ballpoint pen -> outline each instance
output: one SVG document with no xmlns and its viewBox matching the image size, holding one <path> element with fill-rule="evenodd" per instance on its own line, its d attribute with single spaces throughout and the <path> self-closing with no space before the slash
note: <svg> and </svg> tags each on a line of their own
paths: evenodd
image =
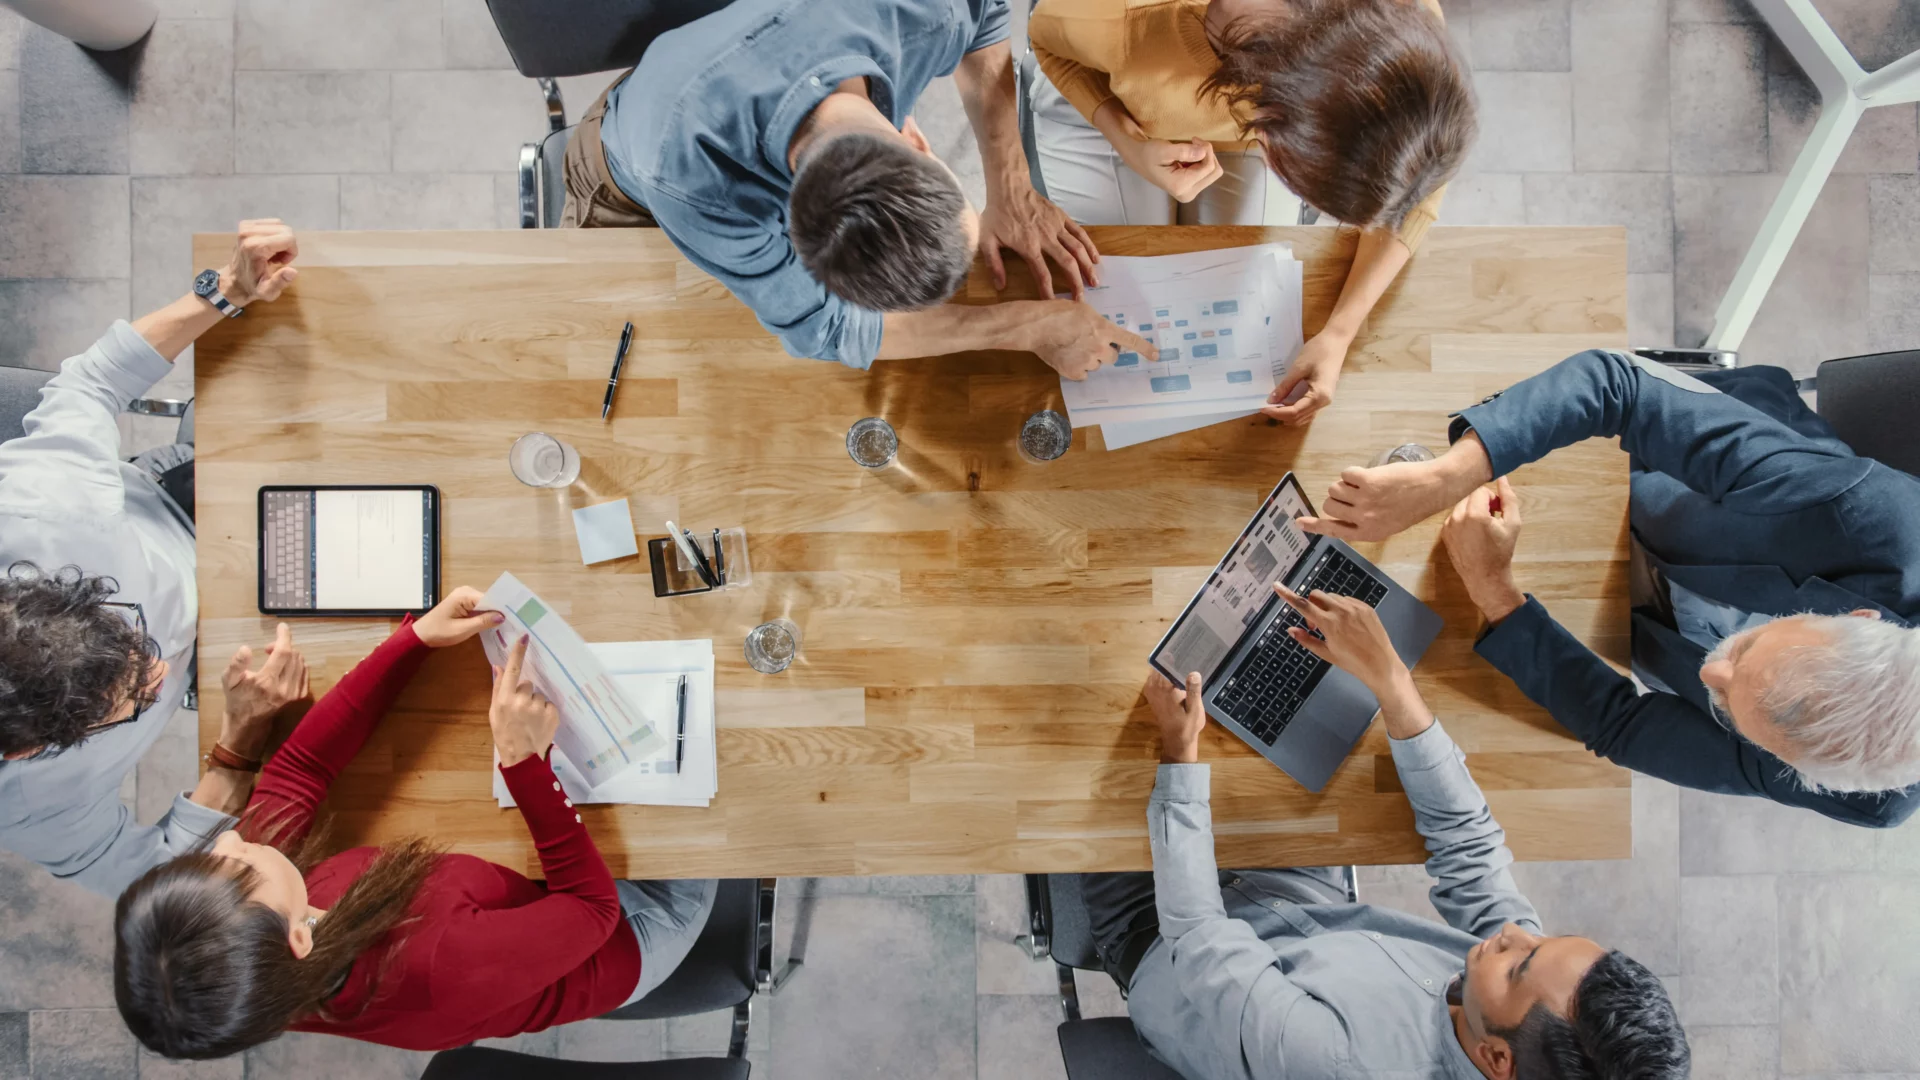
<svg viewBox="0 0 1920 1080">
<path fill-rule="evenodd" d="M 684 758 L 684 750 L 686 735 L 687 676 L 683 673 L 678 677 L 677 702 L 676 775 L 681 774 Z"/>
<path fill-rule="evenodd" d="M 682 529 L 686 540 L 694 554 L 701 575 L 709 585 L 717 588 L 720 583 L 717 573 L 704 552 L 699 547 L 697 542 L 690 530 Z"/>
<path fill-rule="evenodd" d="M 603 422 L 608 419 L 625 358 L 630 346 L 633 330 L 633 325 L 629 320 L 625 325 L 618 345 L 615 358 L 608 382 L 608 387 L 603 401 L 602 418 Z"/>
<path fill-rule="evenodd" d="M 668 534 L 681 551 L 682 555 L 700 578 L 711 588 L 716 586 L 705 560 L 691 540 L 691 533 L 677 527 L 673 521 L 667 520 L 665 524 Z"/>
<path fill-rule="evenodd" d="M 724 554 L 721 541 L 721 529 L 715 528 L 712 534 L 713 557 L 717 585 L 724 586 L 726 582 L 726 572 Z"/>
</svg>

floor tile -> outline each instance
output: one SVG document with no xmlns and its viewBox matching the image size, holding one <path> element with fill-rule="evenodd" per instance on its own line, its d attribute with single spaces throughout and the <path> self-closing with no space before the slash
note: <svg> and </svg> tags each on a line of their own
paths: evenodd
<svg viewBox="0 0 1920 1080">
<path fill-rule="evenodd" d="M 442 30 L 446 67 L 451 68 L 513 68 L 512 60 L 488 9 L 486 0 L 442 0 Z"/>
<path fill-rule="evenodd" d="M 29 1014 L 25 1012 L 0 1012 L 0 1078 L 15 1080 L 29 1076 L 30 1070 L 29 1045 Z"/>
<path fill-rule="evenodd" d="M 973 134 L 965 118 L 964 108 L 951 76 L 933 80 L 916 104 L 914 111 L 916 121 L 927 134 L 936 155 L 954 171 L 965 193 L 977 210 L 986 204 L 984 171 Z"/>
<path fill-rule="evenodd" d="M 1680 896 L 1680 935 L 1682 979 L 1675 981 L 1675 1003 L 1684 1026 L 1774 1023 L 1781 1008 L 1778 943 L 1782 919 L 1777 908 L 1774 878 L 1763 876 L 1682 878 Z"/>
<path fill-rule="evenodd" d="M 1918 877 L 1851 875 L 1793 875 L 1780 879 L 1780 1052 L 1782 1073 L 1920 1072 L 1920 1026 L 1912 1022 L 1913 990 L 1920 982 L 1920 910 L 1912 901 Z"/>
<path fill-rule="evenodd" d="M 340 198 L 340 227 L 344 229 L 486 229 L 496 227 L 496 177 L 488 174 L 419 174 L 342 175 Z"/>
<path fill-rule="evenodd" d="M 668 1018 L 664 1022 L 663 1047 L 668 1055 L 694 1053 L 725 1056 L 731 1042 L 734 1010 L 724 1009 L 689 1016 Z M 766 1050 L 770 1048 L 776 999 L 758 993 L 750 1002 L 751 1010 L 748 1027 L 748 1047 L 753 1050 Z"/>
<path fill-rule="evenodd" d="M 1050 959 L 1034 959 L 1016 939 L 1029 933 L 1030 922 L 1024 877 L 1020 875 L 983 875 L 975 880 L 976 990 L 978 994 L 1039 995 L 1057 993 L 1056 969 Z"/>
<path fill-rule="evenodd" d="M 1787 873 L 1831 873 L 1868 870 L 1874 865 L 1875 831 L 1833 821 L 1807 810 L 1787 807 L 1764 800 L 1684 790 L 1680 794 L 1681 820 L 1681 873 L 1688 876 Z"/>
<path fill-rule="evenodd" d="M 509 1037 L 478 1040 L 474 1045 L 507 1050 L 549 1058 L 558 1057 L 559 1028 L 549 1028 L 539 1032 L 525 1033 Z"/>
<path fill-rule="evenodd" d="M 1920 347 L 1920 273 L 1870 275 L 1868 282 L 1868 301 L 1869 319 L 1867 348 L 1871 351 L 1884 351 Z"/>
<path fill-rule="evenodd" d="M 1820 360 L 1864 351 L 1867 338 L 1866 268 L 1860 254 L 1868 245 L 1867 177 L 1834 175 L 1825 186 L 1741 346 L 1742 362 L 1781 365 L 1799 374 L 1810 373 Z M 1676 334 L 1683 345 L 1698 345 L 1705 337 L 1722 296 L 1780 186 L 1779 176 L 1674 176 Z"/>
<path fill-rule="evenodd" d="M 901 1076 L 957 1078 L 974 1076 L 975 1018 L 974 974 L 969 970 L 973 953 L 973 898 L 959 896 L 911 897 L 847 895 L 814 898 L 805 969 L 781 994 L 773 1028 L 774 1055 L 784 1076 Z"/>
<path fill-rule="evenodd" d="M 1531 172 L 1536 171 L 1563 172 L 1573 169 L 1571 75 L 1563 73 L 1475 72 L 1474 82 L 1479 104 L 1479 139 L 1462 171 L 1469 173 Z"/>
<path fill-rule="evenodd" d="M 18 71 L 0 70 L 0 173 L 18 172 L 21 168 L 20 111 L 20 80 Z"/>
<path fill-rule="evenodd" d="M 132 185 L 133 242 L 132 247 L 132 298 L 135 311 L 149 311 L 182 294 L 199 268 L 192 265 L 192 235 L 197 232 L 232 232 L 243 218 L 280 217 L 297 230 L 338 228 L 339 182 L 335 176 L 230 177 L 136 178 Z"/>
<path fill-rule="evenodd" d="M 1778 1075 L 1778 1032 L 1774 1026 L 1716 1026 L 1697 1025 L 1686 1028 L 1692 1055 L 1691 1080 L 1774 1080 Z"/>
<path fill-rule="evenodd" d="M 1474 71 L 1568 71 L 1570 66 L 1569 0 L 1474 0 L 1472 6 L 1473 28 L 1470 54 Z"/>
<path fill-rule="evenodd" d="M 1909 0 L 1823 0 L 1814 6 L 1864 69 L 1872 71 L 1904 56 L 1920 47 L 1920 9 Z"/>
<path fill-rule="evenodd" d="M 27 24 L 25 19 L 12 9 L 0 6 L 0 70 L 18 70 L 21 41 Z"/>
<path fill-rule="evenodd" d="M 138 1080 L 245 1080 L 246 1063 L 244 1054 L 214 1061 L 175 1060 L 162 1057 L 140 1047 L 138 1051 Z"/>
<path fill-rule="evenodd" d="M 1920 110 L 1912 103 L 1871 108 L 1863 113 L 1833 169 L 1840 173 L 1912 173 L 1920 159 L 1920 137 L 1915 133 Z M 1768 77 L 1769 140 L 1770 170 L 1783 173 L 1791 168 L 1820 116 L 1820 101 L 1814 86 L 1789 59 L 1778 59 Z M 1777 45 L 1773 48 L 1777 57 L 1784 52 Z"/>
<path fill-rule="evenodd" d="M 1111 977 L 1103 972 L 1076 970 L 1075 975 L 1076 994 L 1083 1018 L 1095 1018 L 1128 1016 L 1126 1000 Z"/>
<path fill-rule="evenodd" d="M 925 895 L 930 896 L 973 895 L 975 878 L 970 875 L 944 875 L 894 876 L 884 875 L 869 878 L 869 891 L 875 894 L 890 895 Z"/>
<path fill-rule="evenodd" d="M 512 70 L 492 71 L 399 72 L 393 75 L 393 169 L 398 172 L 492 172 L 516 168 L 520 144 L 546 133 L 545 103 L 536 84 Z"/>
<path fill-rule="evenodd" d="M 1869 250 L 1868 266 L 1871 273 L 1892 273 L 1920 271 L 1920 174 L 1873 176 L 1868 180 Z"/>
<path fill-rule="evenodd" d="M 141 50 L 129 113 L 129 165 L 135 175 L 221 174 L 233 171 L 234 125 L 233 27 L 230 19 L 164 19 L 157 22 Z"/>
<path fill-rule="evenodd" d="M 1763 172 L 1768 166 L 1765 31 L 1758 27 L 1729 24 L 1683 24 L 1672 27 L 1669 56 L 1671 95 L 1670 117 L 1672 169 L 1677 173 Z"/>
<path fill-rule="evenodd" d="M 190 791 L 198 782 L 200 774 L 198 735 L 199 712 L 182 708 L 170 717 L 161 735 L 136 766 L 136 818 L 142 822 L 154 822 L 171 808 L 176 795 Z M 207 663 L 224 665 L 229 658 L 208 656 Z M 264 651 L 256 646 L 255 655 L 264 655 Z"/>
<path fill-rule="evenodd" d="M 1060 1054 L 1056 1031 L 1062 1017 L 1056 997 L 981 996 L 977 1000 L 977 1080 L 1066 1080 L 1065 1064 Z"/>
<path fill-rule="evenodd" d="M 341 72 L 274 72 L 242 71 L 235 73 L 234 150 L 237 173 L 386 173 L 392 166 L 392 101 L 388 74 L 381 73 Z"/>
<path fill-rule="evenodd" d="M 1664 346 L 1674 344 L 1673 274 L 1668 273 L 1652 274 L 1628 274 L 1628 331 L 1630 343 L 1636 346 Z"/>
<path fill-rule="evenodd" d="M 304 0 L 238 0 L 235 16 L 237 68 L 260 70 L 403 70 L 440 68 L 444 62 L 440 4 L 430 0 L 335 0 L 322 4 Z"/>
<path fill-rule="evenodd" d="M 191 18 L 223 20 L 231 24 L 235 11 L 235 0 L 157 0 L 157 5 L 161 18 Z"/>
<path fill-rule="evenodd" d="M 1472 0 L 1439 0 L 1446 26 L 1457 47 L 1460 59 L 1471 67 L 1472 47 Z"/>
<path fill-rule="evenodd" d="M 431 1057 L 430 1053 L 401 1050 L 332 1035 L 304 1033 L 288 1033 L 246 1052 L 247 1072 L 249 1076 L 306 1080 L 415 1080 Z"/>
<path fill-rule="evenodd" d="M 664 1020 L 586 1020 L 558 1027 L 558 1056 L 564 1060 L 591 1061 L 658 1061 L 664 1054 Z"/>
<path fill-rule="evenodd" d="M 1672 0 L 1671 19 L 1672 23 L 1756 23 L 1760 21 L 1749 0 Z"/>
<path fill-rule="evenodd" d="M 38 280 L 0 280 L 0 365 L 56 370 L 65 359 L 87 349 L 115 319 L 129 317 L 127 280 L 81 280 L 61 278 Z"/>
<path fill-rule="evenodd" d="M 1433 882 L 1422 865 L 1363 866 L 1358 868 L 1360 900 L 1364 903 L 1392 909 L 1436 922 L 1442 921 L 1431 901 L 1430 892 Z"/>
<path fill-rule="evenodd" d="M 1536 173 L 1525 176 L 1524 184 L 1527 225 L 1626 225 L 1628 237 L 1627 267 L 1630 273 L 1660 273 L 1672 270 L 1673 222 L 1670 177 L 1664 173 Z"/>
<path fill-rule="evenodd" d="M 23 37 L 20 56 L 22 168 L 35 173 L 126 173 L 128 166 L 128 95 L 130 52 L 93 53 L 46 29 L 31 24 Z"/>
<path fill-rule="evenodd" d="M 1439 223 L 1447 225 L 1507 225 L 1524 224 L 1525 212 L 1522 178 L 1519 174 L 1499 173 L 1475 173 L 1460 176 L 1449 182 L 1440 208 Z"/>
<path fill-rule="evenodd" d="M 31 1074 L 35 1080 L 133 1080 L 137 1075 L 136 1042 L 115 1009 L 63 1009 L 34 1011 L 29 1017 Z"/>
<path fill-rule="evenodd" d="M 0 278 L 77 278 L 108 279 L 125 277 L 130 242 L 127 217 L 128 179 L 123 176 L 46 176 L 0 175 L 0 222 L 33 222 L 33 228 L 0 228 Z"/>
<path fill-rule="evenodd" d="M 1665 171 L 1669 166 L 1669 26 L 1666 0 L 1574 0 L 1572 14 L 1573 167 L 1583 171 Z"/>
</svg>

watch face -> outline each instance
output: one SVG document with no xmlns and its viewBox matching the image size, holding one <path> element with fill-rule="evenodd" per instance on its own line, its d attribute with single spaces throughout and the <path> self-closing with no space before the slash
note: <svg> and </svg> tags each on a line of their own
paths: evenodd
<svg viewBox="0 0 1920 1080">
<path fill-rule="evenodd" d="M 194 280 L 193 287 L 195 294 L 201 297 L 207 297 L 217 292 L 218 276 L 216 271 L 209 269 L 201 272 Z"/>
</svg>

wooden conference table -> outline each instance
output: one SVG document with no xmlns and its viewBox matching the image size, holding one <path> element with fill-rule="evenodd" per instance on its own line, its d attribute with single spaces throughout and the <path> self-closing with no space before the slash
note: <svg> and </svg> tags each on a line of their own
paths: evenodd
<svg viewBox="0 0 1920 1080">
<path fill-rule="evenodd" d="M 584 818 L 616 874 L 640 877 L 966 873 L 1139 869 L 1150 865 L 1143 806 L 1156 776 L 1157 736 L 1140 694 L 1147 652 L 1282 473 L 1294 468 L 1317 503 L 1339 470 L 1404 441 L 1443 447 L 1448 414 L 1586 347 L 1624 345 L 1627 245 L 1621 228 L 1435 228 L 1352 350 L 1335 402 L 1304 430 L 1249 419 L 1108 453 L 1095 430 L 1080 430 L 1063 460 L 1031 466 L 1014 451 L 1021 419 L 1060 400 L 1057 377 L 1029 354 L 981 353 L 877 364 L 871 373 L 787 356 L 744 307 L 652 230 L 303 234 L 297 287 L 206 336 L 196 350 L 202 694 L 219 702 L 219 674 L 237 644 L 270 641 L 274 622 L 256 611 L 256 489 L 268 483 L 435 483 L 443 493 L 443 584 L 485 586 L 510 569 L 594 641 L 712 637 L 718 659 L 719 793 L 711 808 L 583 807 Z M 1363 551 L 1448 621 L 1416 673 L 1425 697 L 1459 742 L 1520 859 L 1626 858 L 1632 850 L 1628 774 L 1593 757 L 1471 650 L 1479 621 L 1438 543 L 1439 517 Z M 489 674 L 477 642 L 435 654 L 334 790 L 335 841 L 344 846 L 415 834 L 538 873 L 524 823 L 490 797 Z M 1425 856 L 1378 724 L 1321 795 L 1310 794 L 1217 727 L 1206 735 L 1220 863 L 1227 866 L 1418 862 Z M 1627 658 L 1626 456 L 1611 443 L 1592 440 L 1515 474 L 1526 509 L 1518 576 L 1572 631 L 1619 664 Z M 656 600 L 644 557 L 582 567 L 569 509 L 625 496 L 643 540 L 670 518 L 697 528 L 745 525 L 755 577 L 751 589 Z M 1103 253 L 1147 255 L 1286 239 L 1305 263 L 1307 332 L 1324 323 L 1352 254 L 1352 236 L 1311 228 L 1095 228 Z M 383 620 L 296 621 L 318 695 L 393 629 Z M 526 489 L 507 470 L 508 446 L 527 430 L 547 430 L 580 448 L 582 475 L 570 492 Z M 803 627 L 803 657 L 785 674 L 764 677 L 746 666 L 740 642 L 753 624 L 783 614 Z M 844 431 L 862 415 L 887 416 L 903 440 L 898 466 L 869 474 L 846 457 Z M 624 319 L 636 330 L 612 422 L 598 420 L 614 346 Z M 197 237 L 196 266 L 224 262 L 231 237 Z M 962 301 L 991 302 L 991 284 L 977 266 Z M 1031 281 L 1010 265 L 1009 297 L 1032 296 Z M 217 734 L 218 709 L 202 711 L 202 748 Z"/>
</svg>

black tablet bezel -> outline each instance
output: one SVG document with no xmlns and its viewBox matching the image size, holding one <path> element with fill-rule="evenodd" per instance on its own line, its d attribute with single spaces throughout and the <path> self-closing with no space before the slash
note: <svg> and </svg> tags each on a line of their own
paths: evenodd
<svg viewBox="0 0 1920 1080">
<path fill-rule="evenodd" d="M 397 617 L 409 614 L 420 615 L 437 603 L 441 596 L 441 551 L 439 536 L 442 495 L 437 486 L 428 484 L 309 484 L 305 485 L 268 485 L 259 487 L 256 498 L 256 605 L 261 614 L 284 617 Z M 430 512 L 425 523 L 430 543 L 430 602 L 423 608 L 379 609 L 278 609 L 265 607 L 264 524 L 265 495 L 274 492 L 315 492 L 332 490 L 367 491 L 414 491 L 431 493 Z"/>
</svg>

